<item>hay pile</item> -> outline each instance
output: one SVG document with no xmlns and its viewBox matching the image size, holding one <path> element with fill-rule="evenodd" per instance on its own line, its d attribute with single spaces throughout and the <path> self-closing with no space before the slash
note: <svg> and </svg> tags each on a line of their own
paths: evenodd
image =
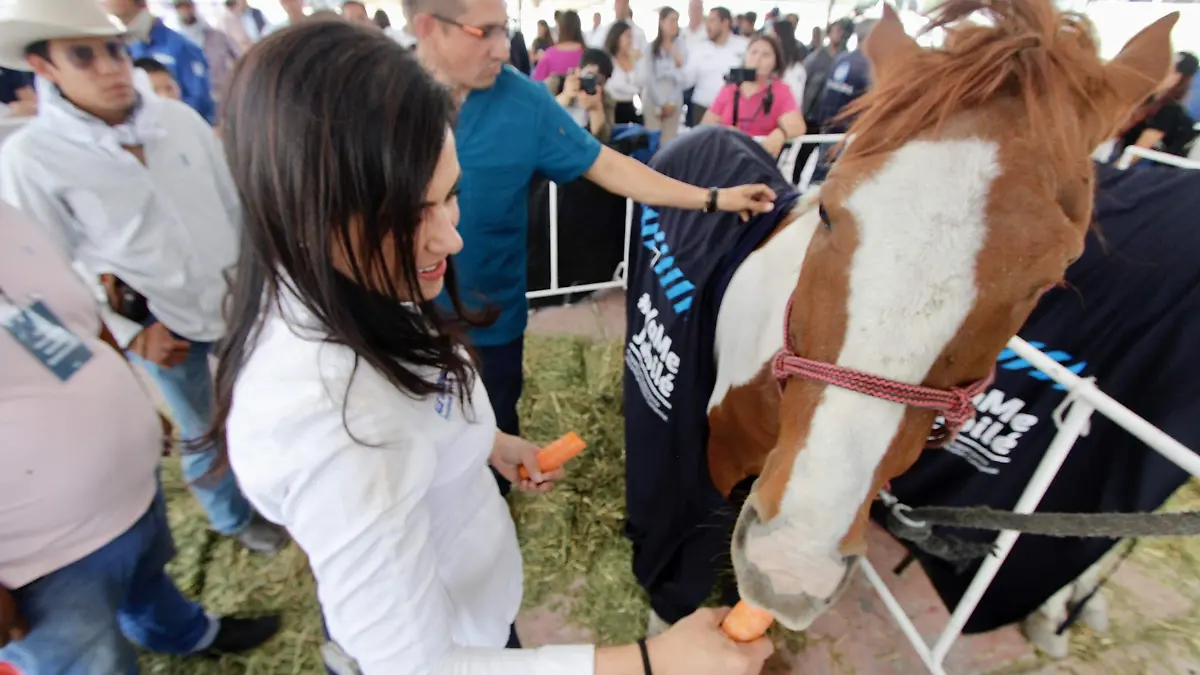
<svg viewBox="0 0 1200 675">
<path fill-rule="evenodd" d="M 630 572 L 631 551 L 621 532 L 623 517 L 623 424 L 621 406 L 621 349 L 619 344 L 594 345 L 581 339 L 530 336 L 526 348 L 526 388 L 521 407 L 522 435 L 536 442 L 547 442 L 572 429 L 582 434 L 590 447 L 570 464 L 568 477 L 552 494 L 534 497 L 514 494 L 513 512 L 518 526 L 526 568 L 527 606 L 558 598 L 570 598 L 570 616 L 604 642 L 633 640 L 644 632 L 647 605 Z M 312 675 L 324 673 L 318 650 L 323 640 L 314 587 L 305 556 L 293 545 L 272 560 L 256 556 L 209 532 L 204 514 L 182 484 L 177 460 L 169 460 L 163 478 L 179 554 L 168 569 L 184 591 L 214 612 L 247 615 L 282 612 L 284 624 L 280 636 L 244 658 L 226 657 L 218 661 L 145 655 L 142 660 L 143 672 L 166 675 Z"/>
<path fill-rule="evenodd" d="M 568 614 L 578 623 L 591 629 L 600 643 L 628 642 L 644 635 L 648 604 L 631 571 L 632 547 L 622 533 L 624 514 L 624 433 L 621 379 L 623 356 L 621 343 L 593 344 L 583 340 L 556 338 L 530 338 L 526 348 L 535 356 L 526 360 L 526 390 L 521 402 L 522 436 L 541 444 L 574 429 L 589 443 L 589 448 L 569 465 L 568 478 L 549 495 L 514 496 L 514 513 L 526 568 L 526 606 L 539 605 L 574 588 Z"/>
</svg>

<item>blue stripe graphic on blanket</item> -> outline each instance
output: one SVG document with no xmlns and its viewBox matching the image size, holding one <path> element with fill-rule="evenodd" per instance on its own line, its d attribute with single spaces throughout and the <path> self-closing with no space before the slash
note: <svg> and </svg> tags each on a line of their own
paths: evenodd
<svg viewBox="0 0 1200 675">
<path fill-rule="evenodd" d="M 661 229 L 658 211 L 646 206 L 643 210 L 641 233 L 643 245 L 654 254 L 650 262 L 661 287 L 665 289 L 666 298 L 673 301 L 672 307 L 676 314 L 682 315 L 688 311 L 692 304 L 692 294 L 695 289 L 694 284 L 686 278 L 683 271 L 679 268 L 667 242 L 665 232 Z"/>
</svg>

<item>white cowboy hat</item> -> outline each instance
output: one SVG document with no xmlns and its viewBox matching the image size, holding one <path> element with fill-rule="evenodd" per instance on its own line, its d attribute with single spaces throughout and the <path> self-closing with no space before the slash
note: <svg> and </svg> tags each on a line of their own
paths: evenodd
<svg viewBox="0 0 1200 675">
<path fill-rule="evenodd" d="M 105 13 L 97 0 L 0 0 L 0 67 L 25 71 L 31 70 L 25 59 L 26 46 L 45 40 L 65 38 L 120 36 L 126 34 L 126 28 L 115 18 Z"/>
</svg>

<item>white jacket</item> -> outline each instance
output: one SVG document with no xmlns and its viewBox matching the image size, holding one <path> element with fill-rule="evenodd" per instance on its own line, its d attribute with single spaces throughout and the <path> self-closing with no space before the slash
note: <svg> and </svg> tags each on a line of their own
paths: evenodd
<svg viewBox="0 0 1200 675">
<path fill-rule="evenodd" d="M 268 302 L 261 335 L 237 380 L 227 430 L 230 463 L 247 498 L 267 519 L 284 526 L 308 557 L 330 634 L 366 675 L 592 675 L 595 647 L 586 645 L 504 650 L 523 595 L 522 566 L 514 522 L 487 465 L 496 434 L 495 418 L 480 377 L 474 378 L 473 409 L 465 414 L 457 396 L 432 396 L 418 400 L 400 391 L 347 347 L 323 341 L 326 331 L 295 297 L 285 290 L 278 302 Z"/>
</svg>

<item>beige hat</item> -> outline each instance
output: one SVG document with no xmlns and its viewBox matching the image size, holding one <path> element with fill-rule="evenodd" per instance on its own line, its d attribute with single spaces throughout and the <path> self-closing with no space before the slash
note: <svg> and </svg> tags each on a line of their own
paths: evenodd
<svg viewBox="0 0 1200 675">
<path fill-rule="evenodd" d="M 45 40 L 65 38 L 120 36 L 125 34 L 126 29 L 117 19 L 106 14 L 97 0 L 0 0 L 0 67 L 25 71 L 31 70 L 25 59 L 25 50 L 29 45 Z"/>
</svg>

